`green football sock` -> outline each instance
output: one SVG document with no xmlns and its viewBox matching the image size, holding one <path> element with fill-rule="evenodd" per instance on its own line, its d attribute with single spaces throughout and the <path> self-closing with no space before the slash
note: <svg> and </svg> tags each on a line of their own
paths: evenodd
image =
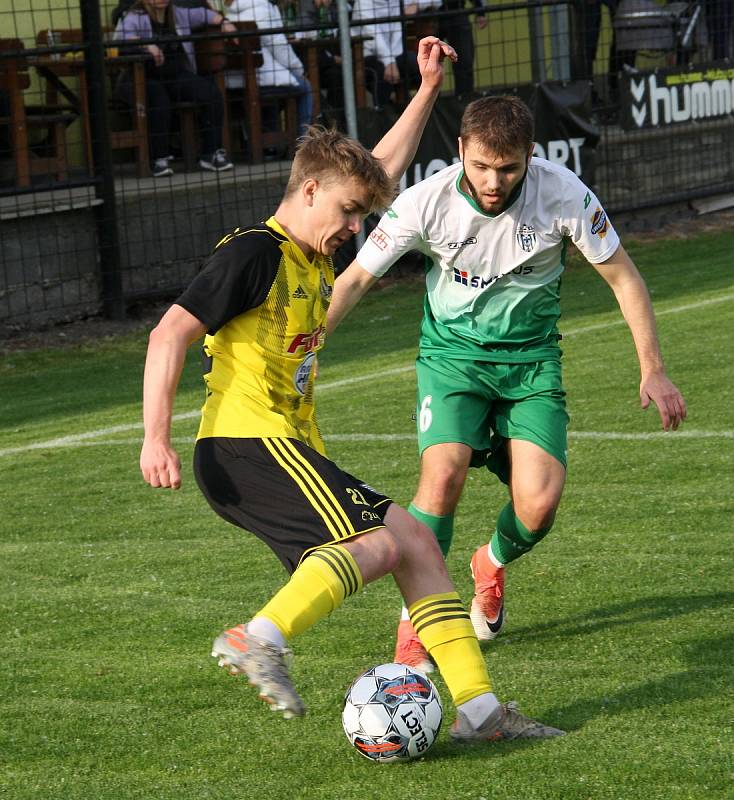
<svg viewBox="0 0 734 800">
<path fill-rule="evenodd" d="M 520 557 L 532 549 L 552 529 L 552 524 L 535 531 L 529 530 L 519 519 L 515 514 L 511 501 L 499 513 L 495 532 L 490 542 L 491 551 L 494 558 L 500 563 L 504 565 Z"/>
<path fill-rule="evenodd" d="M 453 513 L 446 515 L 436 515 L 430 514 L 419 509 L 411 503 L 407 510 L 414 518 L 428 526 L 437 539 L 444 558 L 446 557 L 449 551 L 453 537 L 454 515 Z"/>
</svg>

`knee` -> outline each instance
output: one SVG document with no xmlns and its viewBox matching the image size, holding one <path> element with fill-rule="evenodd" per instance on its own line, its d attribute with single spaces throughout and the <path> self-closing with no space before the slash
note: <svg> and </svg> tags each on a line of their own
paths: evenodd
<svg viewBox="0 0 734 800">
<path fill-rule="evenodd" d="M 513 499 L 514 510 L 517 517 L 529 531 L 535 531 L 548 530 L 553 524 L 558 507 L 559 499 L 554 492 L 541 492 L 535 495 L 519 500 Z"/>
<path fill-rule="evenodd" d="M 443 515 L 452 513 L 455 509 L 460 497 L 465 477 L 465 470 L 452 464 L 445 464 L 431 471 L 430 475 L 422 479 L 416 504 L 423 510 L 431 514 Z"/>
<path fill-rule="evenodd" d="M 373 552 L 380 565 L 380 573 L 385 574 L 392 573 L 400 562 L 402 557 L 401 548 L 396 536 L 385 527 L 370 543 L 373 548 Z"/>
</svg>

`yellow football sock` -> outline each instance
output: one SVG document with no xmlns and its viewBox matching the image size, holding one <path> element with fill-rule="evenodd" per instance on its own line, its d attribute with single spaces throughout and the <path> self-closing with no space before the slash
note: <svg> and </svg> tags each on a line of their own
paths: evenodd
<svg viewBox="0 0 734 800">
<path fill-rule="evenodd" d="M 457 706 L 492 690 L 490 679 L 469 617 L 456 592 L 429 595 L 412 604 L 408 609 L 411 621 L 422 643 L 436 663 L 452 696 L 453 702 Z"/>
<path fill-rule="evenodd" d="M 306 630 L 339 607 L 346 597 L 362 588 L 362 576 L 354 559 L 344 547 L 337 545 L 328 545 L 312 551 L 293 573 L 288 583 L 255 616 L 262 616 L 271 620 L 288 639 Z"/>
</svg>

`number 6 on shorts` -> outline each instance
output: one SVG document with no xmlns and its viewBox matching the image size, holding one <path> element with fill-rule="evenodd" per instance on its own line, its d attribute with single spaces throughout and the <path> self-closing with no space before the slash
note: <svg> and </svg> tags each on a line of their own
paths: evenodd
<svg viewBox="0 0 734 800">
<path fill-rule="evenodd" d="M 431 425 L 433 417 L 430 409 L 430 405 L 432 401 L 432 395 L 427 395 L 423 400 L 420 407 L 419 416 L 419 427 L 421 432 L 426 432 Z"/>
</svg>

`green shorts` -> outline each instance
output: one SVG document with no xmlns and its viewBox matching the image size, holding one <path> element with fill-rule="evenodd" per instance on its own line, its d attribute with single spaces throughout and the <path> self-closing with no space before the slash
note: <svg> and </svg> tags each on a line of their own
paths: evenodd
<svg viewBox="0 0 734 800">
<path fill-rule="evenodd" d="M 508 364 L 419 356 L 416 362 L 418 388 L 416 417 L 420 452 L 435 444 L 453 442 L 468 444 L 475 452 L 471 466 L 486 466 L 507 484 L 510 475 L 505 443 L 506 439 L 520 439 L 536 444 L 566 467 L 567 459 L 567 426 L 569 418 L 566 409 L 560 361 L 545 361 L 517 364 Z"/>
</svg>

